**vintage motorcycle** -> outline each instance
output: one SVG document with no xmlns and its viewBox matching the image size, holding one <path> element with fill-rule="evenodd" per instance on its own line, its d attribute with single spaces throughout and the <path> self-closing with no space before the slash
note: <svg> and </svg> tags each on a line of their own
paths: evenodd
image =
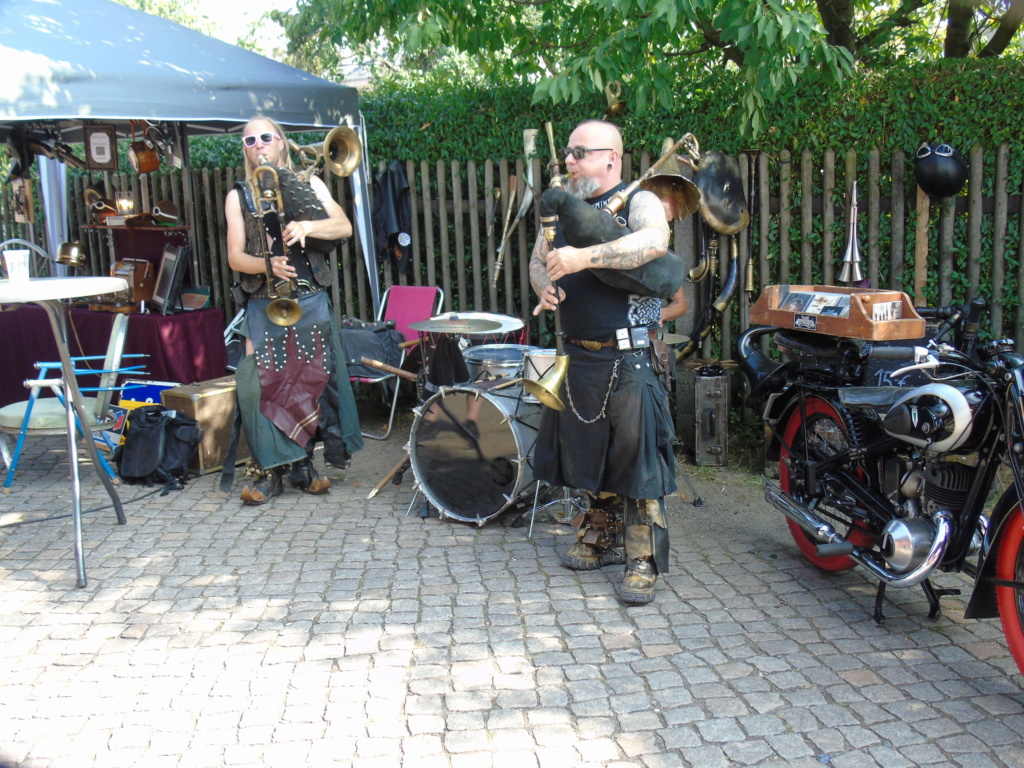
<svg viewBox="0 0 1024 768">
<path fill-rule="evenodd" d="M 763 476 L 764 497 L 784 514 L 799 549 L 815 565 L 830 572 L 861 566 L 878 581 L 873 618 L 881 623 L 885 589 L 921 585 L 929 602 L 931 619 L 940 615 L 939 597 L 961 591 L 933 587 L 928 577 L 939 572 L 964 572 L 974 581 L 965 615 L 969 618 L 999 617 L 1013 657 L 1024 673 L 1024 359 L 1009 338 L 978 344 L 975 338 L 984 303 L 976 299 L 965 306 L 916 310 L 928 322 L 925 338 L 913 341 L 875 342 L 773 326 L 750 327 L 737 341 L 738 361 L 750 384 L 748 406 L 765 405 L 766 461 L 778 461 L 778 484 Z M 768 334 L 781 359 L 777 361 L 763 351 L 758 338 Z"/>
</svg>

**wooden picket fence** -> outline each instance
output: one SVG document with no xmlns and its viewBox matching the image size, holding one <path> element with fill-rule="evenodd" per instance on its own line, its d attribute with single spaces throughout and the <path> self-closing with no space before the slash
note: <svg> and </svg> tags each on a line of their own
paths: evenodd
<svg viewBox="0 0 1024 768">
<path fill-rule="evenodd" d="M 717 244 L 719 284 L 724 283 L 733 251 L 740 263 L 738 291 L 704 343 L 703 354 L 728 356 L 736 334 L 748 325 L 749 306 L 765 285 L 777 283 L 834 283 L 846 252 L 851 187 L 857 180 L 859 250 L 870 286 L 907 290 L 917 303 L 948 304 L 979 295 L 990 301 L 989 336 L 1012 336 L 1024 348 L 1024 220 L 1020 182 L 1023 158 L 1013 156 L 1006 145 L 990 150 L 976 147 L 969 152 L 971 174 L 965 195 L 932 202 L 913 185 L 913 163 L 901 153 L 883 159 L 877 151 L 814 154 L 808 152 L 746 153 L 739 158 L 745 191 L 752 204 L 751 226 Z M 497 255 L 509 209 L 510 177 L 517 177 L 510 215 L 515 218 L 531 177 L 539 193 L 548 181 L 540 159 L 520 160 L 405 162 L 413 206 L 411 271 L 403 273 L 387 260 L 376 265 L 382 290 L 394 283 L 442 285 L 445 293 L 445 310 L 482 311 L 519 317 L 530 324 L 531 338 L 542 343 L 550 339 L 549 319 L 531 317 L 535 298 L 528 283 L 528 263 L 539 226 L 534 205 L 508 236 L 499 270 Z M 190 171 L 196 215 L 192 239 L 200 284 L 210 286 L 213 303 L 234 314 L 229 288 L 236 278 L 227 265 L 223 200 L 240 173 L 239 169 Z M 333 298 L 337 313 L 367 319 L 373 312 L 366 269 L 358 238 L 351 238 L 331 255 L 338 277 Z M 110 237 L 93 227 L 83 200 L 86 178 L 70 179 L 71 237 L 85 245 L 89 260 L 83 274 L 105 274 L 115 258 Z M 181 171 L 167 171 L 144 176 L 106 175 L 106 189 L 133 188 L 137 211 L 149 211 L 157 201 L 168 199 L 184 210 Z M 21 237 L 44 244 L 41 208 L 33 225 L 14 223 L 9 187 L 0 188 L 0 236 Z M 690 266 L 698 262 L 699 218 L 695 216 L 674 226 L 673 246 Z M 691 307 L 702 307 L 720 288 L 708 281 L 687 287 Z M 344 178 L 327 180 L 336 197 L 352 218 L 351 196 Z M 634 178 L 650 167 L 651 156 L 625 157 L 626 178 Z M 672 330 L 687 335 L 695 322 L 688 316 Z M 753 283 L 748 285 L 746 263 L 752 258 Z"/>
</svg>

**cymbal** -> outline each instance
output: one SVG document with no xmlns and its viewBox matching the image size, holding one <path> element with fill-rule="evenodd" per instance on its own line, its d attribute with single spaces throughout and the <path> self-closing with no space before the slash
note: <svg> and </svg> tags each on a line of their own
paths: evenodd
<svg viewBox="0 0 1024 768">
<path fill-rule="evenodd" d="M 664 333 L 662 337 L 663 342 L 668 345 L 677 345 L 686 343 L 690 341 L 690 337 L 681 334 L 669 333 Z"/>
<path fill-rule="evenodd" d="M 708 368 L 732 369 L 737 367 L 737 362 L 729 359 L 718 359 L 710 358 L 708 359 L 693 359 L 686 362 L 686 367 L 693 369 Z"/>
<path fill-rule="evenodd" d="M 511 316 L 484 312 L 459 312 L 458 317 L 463 320 L 484 320 L 498 323 L 499 327 L 489 332 L 496 333 L 512 333 L 520 330 L 524 327 L 525 323 L 519 318 Z"/>
<path fill-rule="evenodd" d="M 495 331 L 501 328 L 501 323 L 495 320 L 475 317 L 469 317 L 455 313 L 447 315 L 434 317 L 427 320 L 410 323 L 408 327 L 413 330 L 425 332 L 459 334 L 466 333 L 486 333 Z"/>
</svg>

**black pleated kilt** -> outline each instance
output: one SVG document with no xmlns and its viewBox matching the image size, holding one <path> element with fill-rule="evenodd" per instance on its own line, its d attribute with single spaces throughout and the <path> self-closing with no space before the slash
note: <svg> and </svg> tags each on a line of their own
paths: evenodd
<svg viewBox="0 0 1024 768">
<path fill-rule="evenodd" d="M 650 351 L 620 352 L 610 347 L 593 352 L 567 343 L 565 350 L 570 359 L 568 374 L 559 394 L 566 410 L 560 411 L 544 408 L 534 455 L 534 476 L 553 485 L 619 494 L 637 499 L 653 499 L 668 495 L 676 490 L 673 444 L 675 437 L 667 390 L 652 368 Z M 592 420 L 601 410 L 616 359 L 621 357 L 617 381 L 608 399 L 606 416 L 588 425 L 574 413 L 569 394 L 577 412 L 586 420 Z"/>
</svg>

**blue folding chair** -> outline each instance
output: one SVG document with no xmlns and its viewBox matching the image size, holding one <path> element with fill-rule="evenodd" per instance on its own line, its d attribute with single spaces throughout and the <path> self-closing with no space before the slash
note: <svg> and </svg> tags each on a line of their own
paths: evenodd
<svg viewBox="0 0 1024 768">
<path fill-rule="evenodd" d="M 50 376 L 52 371 L 61 371 L 61 362 L 35 363 L 41 375 L 38 379 L 25 380 L 24 384 L 29 390 L 29 399 L 0 407 L 0 451 L 7 467 L 4 489 L 9 492 L 26 437 L 30 435 L 67 435 L 67 423 L 61 376 Z M 123 354 L 127 332 L 128 314 L 115 315 L 106 355 L 72 357 L 75 376 L 100 375 L 98 385 L 94 387 L 80 387 L 86 412 L 92 416 L 92 422 L 83 427 L 76 414 L 75 419 L 78 431 L 86 439 L 93 439 L 96 432 L 112 452 L 114 447 L 104 432 L 114 426 L 117 419 L 110 411 L 113 393 L 123 388 L 116 386 L 118 376 L 122 374 L 146 375 L 143 365 L 121 366 L 122 359 L 149 357 L 143 354 Z M 105 470 L 113 480 L 118 477 L 100 451 L 99 456 Z M 15 447 L 12 453 L 4 434 L 17 435 Z M 55 397 L 38 397 L 45 387 L 53 391 Z M 97 361 L 102 361 L 102 368 L 88 367 Z"/>
</svg>

